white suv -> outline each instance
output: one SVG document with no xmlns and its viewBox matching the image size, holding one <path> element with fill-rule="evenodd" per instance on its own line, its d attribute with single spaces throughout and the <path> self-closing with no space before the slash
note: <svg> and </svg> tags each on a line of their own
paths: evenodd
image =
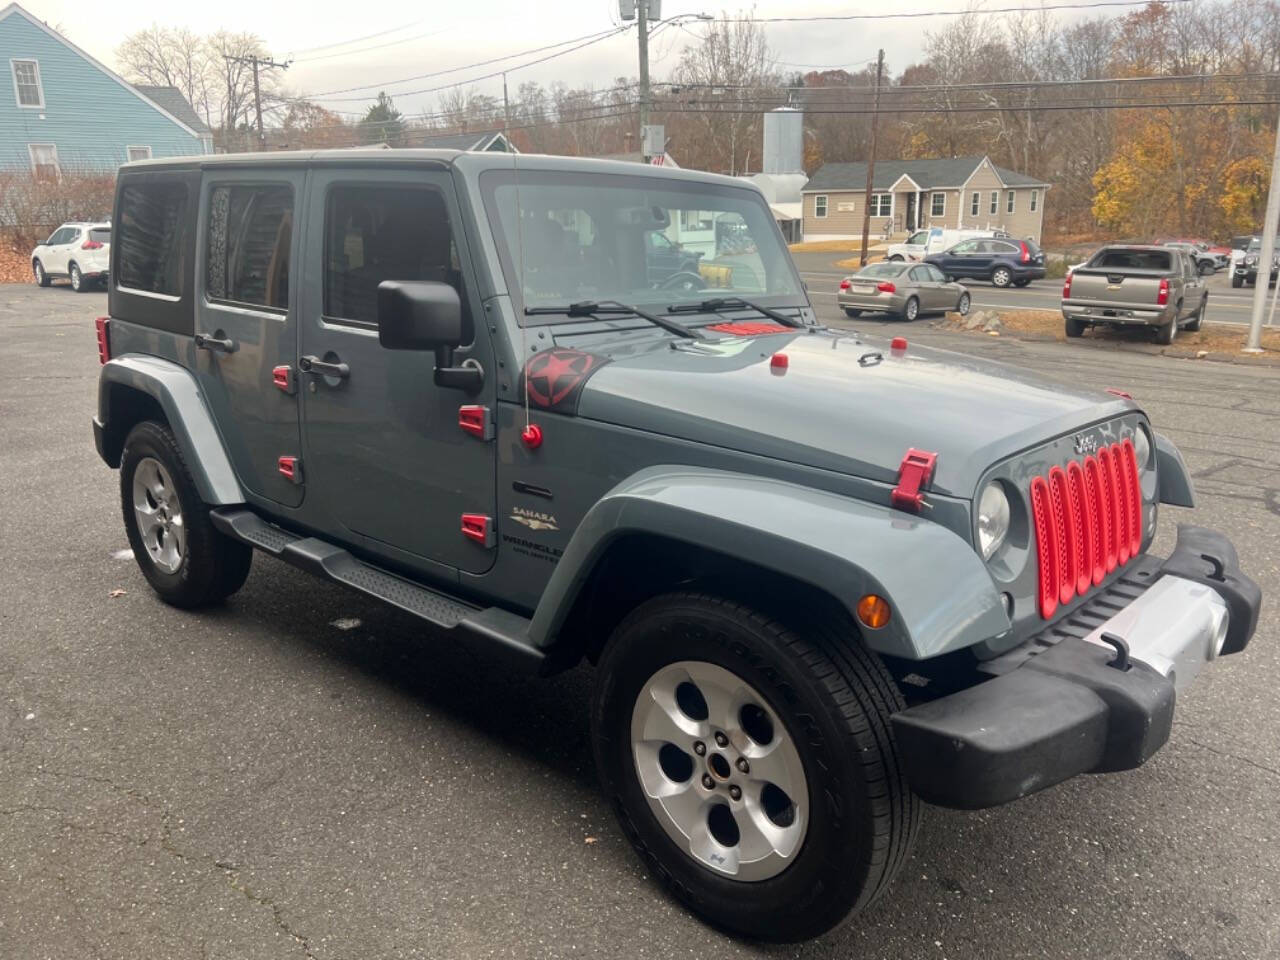
<svg viewBox="0 0 1280 960">
<path fill-rule="evenodd" d="M 48 286 L 54 277 L 67 277 L 74 291 L 83 292 L 93 283 L 106 281 L 109 267 L 111 228 L 110 222 L 77 222 L 61 225 L 47 240 L 32 251 L 31 260 L 35 282 L 41 286 Z"/>
</svg>

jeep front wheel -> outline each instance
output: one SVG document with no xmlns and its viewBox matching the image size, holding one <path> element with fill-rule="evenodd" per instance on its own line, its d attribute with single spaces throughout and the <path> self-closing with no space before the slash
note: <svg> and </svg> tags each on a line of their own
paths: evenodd
<svg viewBox="0 0 1280 960">
<path fill-rule="evenodd" d="M 125 440 L 120 469 L 122 507 L 128 540 L 141 572 L 162 600 L 177 607 L 192 608 L 220 601 L 240 588 L 248 577 L 253 549 L 223 536 L 214 528 L 173 435 L 165 426 L 146 420 L 133 428 Z"/>
<path fill-rule="evenodd" d="M 592 742 L 600 779 L 634 848 L 676 897 L 717 926 L 761 940 L 796 941 L 823 933 L 874 901 L 905 861 L 919 822 L 919 802 L 906 785 L 888 718 L 904 704 L 883 664 L 863 647 L 850 622 L 818 625 L 802 634 L 750 608 L 713 596 L 680 592 L 653 599 L 632 612 L 614 632 L 600 660 L 592 709 Z"/>
</svg>

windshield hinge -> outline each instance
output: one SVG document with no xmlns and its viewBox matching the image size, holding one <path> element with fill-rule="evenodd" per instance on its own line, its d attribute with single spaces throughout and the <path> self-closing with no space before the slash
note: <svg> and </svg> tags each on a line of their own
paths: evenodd
<svg viewBox="0 0 1280 960">
<path fill-rule="evenodd" d="M 910 448 L 904 456 L 899 469 L 897 486 L 891 491 L 891 505 L 898 509 L 918 512 L 921 506 L 926 506 L 922 490 L 931 480 L 937 457 L 936 453 Z"/>
</svg>

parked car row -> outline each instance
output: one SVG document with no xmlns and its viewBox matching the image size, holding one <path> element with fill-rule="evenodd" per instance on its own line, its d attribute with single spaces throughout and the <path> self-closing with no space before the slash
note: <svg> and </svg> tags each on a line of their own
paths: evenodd
<svg viewBox="0 0 1280 960">
<path fill-rule="evenodd" d="M 82 292 L 97 284 L 105 285 L 109 270 L 111 231 L 110 221 L 96 222 L 72 222 L 64 224 L 54 231 L 44 243 L 35 247 L 30 257 L 35 284 L 48 287 L 54 278 L 66 278 L 75 292 Z"/>
</svg>

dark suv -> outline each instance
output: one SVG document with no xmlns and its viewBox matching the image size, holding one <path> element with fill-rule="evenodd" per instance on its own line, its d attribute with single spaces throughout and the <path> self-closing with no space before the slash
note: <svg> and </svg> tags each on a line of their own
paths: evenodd
<svg viewBox="0 0 1280 960">
<path fill-rule="evenodd" d="M 1046 274 L 1044 253 L 1032 240 L 996 239 L 967 239 L 943 252 L 926 257 L 925 262 L 932 263 L 942 270 L 948 280 L 963 279 L 988 280 L 997 287 L 1026 286 L 1033 280 L 1044 278 Z"/>
<path fill-rule="evenodd" d="M 1261 596 L 1221 534 L 1182 525 L 1170 556 L 1151 554 L 1160 504 L 1193 505 L 1191 479 L 1179 453 L 1129 397 L 1041 383 L 1001 365 L 820 326 L 763 194 L 738 178 L 608 161 L 419 150 L 340 150 L 150 161 L 123 166 L 118 178 L 108 317 L 97 324 L 102 366 L 94 431 L 99 454 L 118 471 L 124 526 L 141 572 L 163 601 L 187 609 L 218 602 L 244 584 L 255 552 L 389 604 L 423 627 L 422 642 L 485 651 L 485 667 L 545 676 L 587 660 L 596 665 L 589 726 L 600 783 L 649 874 L 719 926 L 758 938 L 792 940 L 817 935 L 877 899 L 909 858 L 924 802 L 970 809 L 1006 803 L 1079 774 L 1137 768 L 1165 743 L 1188 683 L 1217 656 L 1242 651 L 1255 631 Z M 698 251 L 703 290 L 683 272 L 655 275 L 647 251 L 653 234 Z M 506 789 L 487 769 L 486 790 Z"/>
</svg>

